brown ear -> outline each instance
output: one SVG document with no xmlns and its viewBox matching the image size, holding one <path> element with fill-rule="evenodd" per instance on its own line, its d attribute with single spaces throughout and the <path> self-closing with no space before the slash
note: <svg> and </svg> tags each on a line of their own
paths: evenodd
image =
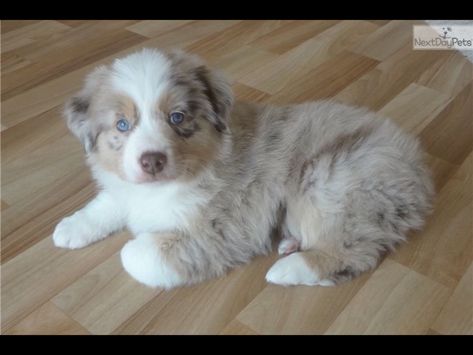
<svg viewBox="0 0 473 355">
<path fill-rule="evenodd" d="M 195 68 L 195 74 L 199 81 L 201 81 L 205 89 L 205 93 L 212 107 L 212 114 L 209 118 L 212 123 L 219 132 L 224 132 L 227 128 L 231 110 L 233 105 L 234 97 L 229 83 L 221 73 L 210 69 L 204 65 L 202 65 Z"/>
<path fill-rule="evenodd" d="M 98 133 L 98 128 L 91 119 L 90 110 L 91 101 L 94 94 L 96 93 L 104 79 L 107 69 L 104 67 L 100 67 L 95 70 L 87 77 L 85 85 L 83 89 L 73 97 L 68 100 L 65 105 L 64 114 L 68 128 L 80 140 L 87 154 L 94 149 Z"/>
</svg>

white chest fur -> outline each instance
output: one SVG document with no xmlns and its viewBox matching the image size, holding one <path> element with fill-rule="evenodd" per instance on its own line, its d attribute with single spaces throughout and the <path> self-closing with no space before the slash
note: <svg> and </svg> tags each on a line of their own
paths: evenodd
<svg viewBox="0 0 473 355">
<path fill-rule="evenodd" d="M 104 188 L 116 200 L 117 208 L 122 209 L 126 223 L 131 232 L 135 234 L 147 232 L 153 232 L 166 231 L 176 229 L 187 229 L 188 224 L 193 222 L 193 218 L 208 200 L 207 194 L 191 185 L 187 184 L 172 182 L 160 184 L 131 184 L 107 173 L 105 174 L 95 174 L 99 181 Z"/>
<path fill-rule="evenodd" d="M 157 187 L 137 186 L 130 190 L 126 197 L 128 214 L 127 223 L 130 230 L 135 234 L 145 232 L 149 232 L 171 230 L 177 228 L 181 229 L 186 227 L 193 218 L 200 208 L 206 201 L 205 196 L 191 187 L 180 185 L 174 183 L 170 183 L 165 185 Z"/>
</svg>

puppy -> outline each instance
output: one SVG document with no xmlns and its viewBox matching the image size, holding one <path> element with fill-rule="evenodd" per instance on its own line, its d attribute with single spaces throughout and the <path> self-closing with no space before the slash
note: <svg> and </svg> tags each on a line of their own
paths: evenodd
<svg viewBox="0 0 473 355">
<path fill-rule="evenodd" d="M 197 57 L 178 51 L 166 53 L 151 49 L 145 49 L 94 70 L 86 80 L 84 88 L 66 103 L 65 114 L 68 127 L 83 144 L 91 171 L 100 188 L 98 195 L 85 207 L 60 222 L 53 233 L 55 246 L 74 249 L 84 247 L 126 227 L 136 236 L 121 250 L 121 261 L 126 271 L 138 281 L 152 287 L 170 288 L 220 276 L 233 267 L 249 262 L 255 256 L 271 251 L 271 231 L 279 226 L 283 236 L 278 253 L 285 255 L 266 273 L 267 282 L 283 285 L 334 285 L 351 279 L 376 266 L 382 255 L 404 239 L 408 229 L 419 229 L 431 207 L 433 188 L 429 172 L 422 161 L 420 148 L 416 139 L 402 132 L 391 122 L 363 109 L 350 107 L 329 100 L 281 107 L 234 102 L 230 85 L 220 73 L 211 70 Z"/>
</svg>

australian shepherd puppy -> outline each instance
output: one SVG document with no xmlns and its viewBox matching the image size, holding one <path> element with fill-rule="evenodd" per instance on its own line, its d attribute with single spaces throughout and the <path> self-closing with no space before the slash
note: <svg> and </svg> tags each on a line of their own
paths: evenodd
<svg viewBox="0 0 473 355">
<path fill-rule="evenodd" d="M 334 285 L 352 278 L 376 266 L 382 255 L 404 239 L 408 229 L 419 229 L 430 208 L 433 191 L 430 175 L 422 160 L 418 141 L 400 130 L 392 123 L 364 109 L 349 107 L 329 100 L 281 107 L 235 102 L 230 85 L 219 72 L 210 69 L 198 57 L 178 51 L 168 52 L 146 49 L 98 68 L 89 75 L 82 90 L 67 102 L 65 112 L 68 127 L 83 144 L 91 171 L 100 188 L 98 195 L 87 206 L 58 223 L 53 235 L 55 246 L 67 248 L 81 248 L 105 238 L 118 230 L 128 228 L 135 236 L 121 249 L 121 260 L 126 271 L 137 280 L 151 287 L 170 288 L 220 276 L 233 267 L 249 262 L 254 256 L 268 253 L 272 246 L 271 233 L 275 227 L 283 233 L 278 250 L 283 257 L 271 267 L 266 276 L 267 281 L 282 285 Z"/>
</svg>

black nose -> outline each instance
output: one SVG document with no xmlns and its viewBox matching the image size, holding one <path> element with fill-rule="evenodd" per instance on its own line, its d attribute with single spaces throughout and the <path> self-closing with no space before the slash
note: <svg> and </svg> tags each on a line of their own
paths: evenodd
<svg viewBox="0 0 473 355">
<path fill-rule="evenodd" d="M 166 155 L 160 152 L 147 152 L 142 155 L 140 159 L 140 163 L 143 171 L 149 174 L 153 175 L 162 171 L 166 163 L 167 159 Z"/>
</svg>

